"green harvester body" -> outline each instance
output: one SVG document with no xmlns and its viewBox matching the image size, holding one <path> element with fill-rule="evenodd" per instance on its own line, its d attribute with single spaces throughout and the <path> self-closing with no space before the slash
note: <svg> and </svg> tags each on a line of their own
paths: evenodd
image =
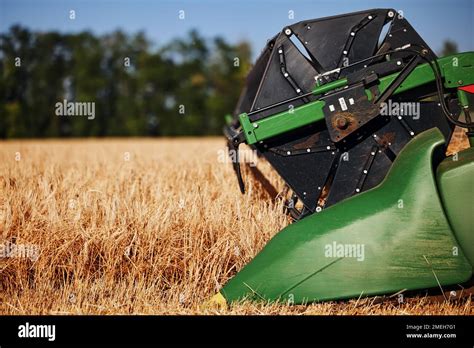
<svg viewBox="0 0 474 348">
<path fill-rule="evenodd" d="M 438 129 L 432 129 L 417 136 L 404 148 L 385 179 L 378 187 L 350 198 L 329 208 L 290 225 L 278 233 L 252 261 L 223 287 L 221 293 L 228 302 L 246 299 L 297 303 L 344 299 L 385 294 L 393 294 L 402 291 L 432 288 L 466 282 L 472 275 L 474 262 L 474 207 L 472 203 L 474 183 L 474 149 L 470 148 L 458 154 L 457 158 L 449 157 L 436 166 L 436 150 L 445 142 Z"/>
</svg>

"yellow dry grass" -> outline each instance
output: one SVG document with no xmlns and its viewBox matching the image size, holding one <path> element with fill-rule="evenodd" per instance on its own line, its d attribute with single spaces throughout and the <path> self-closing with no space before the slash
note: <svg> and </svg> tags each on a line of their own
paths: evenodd
<svg viewBox="0 0 474 348">
<path fill-rule="evenodd" d="M 38 247 L 41 253 L 37 259 L 12 257 L 0 259 L 0 314 L 320 314 L 474 314 L 470 299 L 452 303 L 434 303 L 427 298 L 411 298 L 401 305 L 393 302 L 377 304 L 370 299 L 299 306 L 271 305 L 248 303 L 237 304 L 226 310 L 209 309 L 203 312 L 198 306 L 256 255 L 271 237 L 290 222 L 283 213 L 281 201 L 273 202 L 251 178 L 246 174 L 248 192 L 241 196 L 230 163 L 219 163 L 220 153 L 225 148 L 222 138 L 190 139 L 143 139 L 12 141 L 0 143 L 0 245 L 9 243 Z M 282 190 L 282 184 L 265 162 L 257 165 Z"/>
</svg>

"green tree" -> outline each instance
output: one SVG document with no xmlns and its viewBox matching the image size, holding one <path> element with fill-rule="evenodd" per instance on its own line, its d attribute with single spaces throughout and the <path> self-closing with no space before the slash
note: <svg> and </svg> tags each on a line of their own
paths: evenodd
<svg viewBox="0 0 474 348">
<path fill-rule="evenodd" d="M 0 105 L 0 137 L 112 136 L 167 135 L 196 135 L 219 134 L 223 123 L 223 116 L 234 108 L 250 67 L 250 46 L 244 42 L 232 46 L 222 38 L 206 39 L 195 30 L 156 50 L 142 31 L 131 36 L 119 30 L 99 37 L 89 32 L 66 34 L 55 32 L 33 32 L 19 26 L 14 26 L 7 32 L 0 35 L 0 91 L 2 98 Z M 64 100 L 75 102 L 94 102 L 96 117 L 92 122 L 85 117 L 58 117 L 55 113 L 55 104 Z"/>
<path fill-rule="evenodd" d="M 458 53 L 458 47 L 457 43 L 451 40 L 448 40 L 444 41 L 440 56 L 446 56 Z"/>
</svg>

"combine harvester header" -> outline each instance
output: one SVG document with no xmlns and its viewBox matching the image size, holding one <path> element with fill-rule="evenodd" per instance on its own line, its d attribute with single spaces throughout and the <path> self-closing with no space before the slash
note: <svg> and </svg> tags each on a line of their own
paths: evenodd
<svg viewBox="0 0 474 348">
<path fill-rule="evenodd" d="M 474 150 L 470 148 L 448 158 L 444 155 L 455 125 L 467 128 L 471 146 L 474 139 L 468 94 L 474 92 L 474 52 L 469 52 L 438 58 L 409 23 L 393 9 L 374 9 L 339 16 L 303 21 L 286 27 L 269 41 L 247 78 L 247 85 L 225 129 L 229 149 L 237 152 L 240 144 L 247 144 L 268 161 L 284 180 L 292 192 L 286 203 L 286 210 L 296 221 L 277 234 L 253 260 L 223 287 L 210 302 L 227 303 L 244 299 L 300 303 L 345 299 L 462 284 L 471 279 L 474 265 L 474 211 L 472 200 L 474 181 Z M 233 164 L 242 193 L 245 189 L 238 157 Z"/>
</svg>

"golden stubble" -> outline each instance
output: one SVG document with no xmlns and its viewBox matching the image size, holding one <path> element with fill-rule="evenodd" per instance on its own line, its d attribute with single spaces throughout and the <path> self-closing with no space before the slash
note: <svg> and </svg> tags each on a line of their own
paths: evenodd
<svg viewBox="0 0 474 348">
<path fill-rule="evenodd" d="M 282 200 L 270 198 L 261 185 L 253 179 L 248 169 L 243 170 L 248 191 L 241 195 L 230 163 L 222 163 L 225 142 L 220 138 L 178 138 L 140 139 L 9 141 L 0 143 L 0 244 L 10 243 L 37 247 L 40 252 L 38 259 L 12 257 L 0 259 L 0 314 L 9 314 L 337 314 L 474 314 L 470 298 L 457 302 L 436 303 L 422 297 L 411 298 L 400 304 L 392 302 L 376 303 L 370 299 L 296 306 L 276 304 L 241 303 L 224 310 L 200 310 L 200 304 L 212 295 L 259 252 L 270 238 L 290 222 L 284 213 Z M 284 184 L 264 160 L 258 160 L 258 167 L 282 194 Z"/>
</svg>

